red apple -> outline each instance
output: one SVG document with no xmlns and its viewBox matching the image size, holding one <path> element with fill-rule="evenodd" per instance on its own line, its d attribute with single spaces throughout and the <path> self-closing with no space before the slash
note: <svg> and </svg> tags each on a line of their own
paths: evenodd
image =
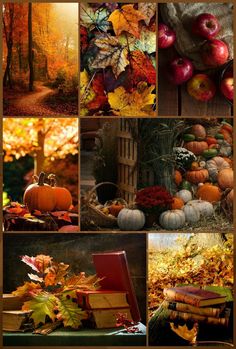
<svg viewBox="0 0 236 349">
<path fill-rule="evenodd" d="M 173 45 L 176 39 L 176 35 L 174 31 L 166 25 L 163 23 L 159 23 L 158 26 L 158 47 L 161 48 L 167 48 Z"/>
<path fill-rule="evenodd" d="M 202 60 L 204 64 L 210 67 L 215 67 L 220 66 L 226 63 L 228 59 L 229 55 L 229 52 L 228 47 L 226 43 L 220 40 L 216 39 L 213 39 L 208 41 L 204 44 L 202 48 L 201 53 Z"/>
<path fill-rule="evenodd" d="M 233 101 L 234 93 L 234 84 L 232 76 L 224 79 L 221 82 L 220 88 L 222 93 L 225 97 L 231 101 Z"/>
<path fill-rule="evenodd" d="M 171 82 L 176 85 L 179 85 L 187 81 L 192 77 L 194 69 L 192 62 L 188 59 L 179 57 L 172 60 L 167 68 L 167 76 L 170 81 Z"/>
<path fill-rule="evenodd" d="M 220 29 L 220 25 L 216 17 L 213 15 L 209 13 L 203 13 L 199 15 L 198 15 L 194 21 L 192 27 L 192 32 L 195 34 L 207 39 L 213 39 L 218 33 Z"/>
<path fill-rule="evenodd" d="M 216 87 L 214 83 L 207 74 L 197 74 L 194 76 L 188 81 L 187 86 L 187 90 L 190 96 L 191 96 L 200 101 L 207 101 L 211 99 L 212 99 L 215 94 L 216 90 Z"/>
</svg>

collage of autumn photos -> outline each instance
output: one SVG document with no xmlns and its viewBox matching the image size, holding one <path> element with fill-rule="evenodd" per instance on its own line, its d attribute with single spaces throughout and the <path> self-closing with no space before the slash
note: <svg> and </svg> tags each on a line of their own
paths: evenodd
<svg viewBox="0 0 236 349">
<path fill-rule="evenodd" d="M 98 2 L 15 1 L 9 0 L 2 3 L 2 100 L 1 142 L 2 228 L 1 250 L 2 278 L 0 283 L 2 308 L 0 344 L 7 348 L 30 347 L 127 347 L 235 347 L 234 319 L 235 269 L 234 235 L 234 86 L 234 2 L 146 1 Z"/>
</svg>

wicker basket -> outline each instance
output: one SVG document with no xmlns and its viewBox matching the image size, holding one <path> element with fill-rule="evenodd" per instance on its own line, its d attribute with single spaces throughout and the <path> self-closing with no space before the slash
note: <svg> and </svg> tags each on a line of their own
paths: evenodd
<svg viewBox="0 0 236 349">
<path fill-rule="evenodd" d="M 88 193 L 87 200 L 87 205 L 89 218 L 93 221 L 95 225 L 106 228 L 110 228 L 116 225 L 117 225 L 117 218 L 115 217 L 110 217 L 106 215 L 95 207 L 95 206 L 90 204 L 89 202 L 93 194 L 97 189 L 99 187 L 107 185 L 112 185 L 116 187 L 118 191 L 118 186 L 115 184 L 111 182 L 101 182 L 92 188 L 92 190 Z"/>
</svg>

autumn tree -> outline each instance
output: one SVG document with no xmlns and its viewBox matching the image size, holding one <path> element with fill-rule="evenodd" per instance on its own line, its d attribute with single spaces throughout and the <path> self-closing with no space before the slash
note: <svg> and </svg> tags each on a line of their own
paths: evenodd
<svg viewBox="0 0 236 349">
<path fill-rule="evenodd" d="M 46 157 L 52 161 L 56 159 L 61 159 L 65 158 L 67 154 L 78 154 L 78 120 L 75 118 L 65 119 L 61 118 L 57 119 L 47 118 L 9 118 L 3 120 L 3 139 L 4 161 L 11 161 L 15 158 L 18 159 L 27 155 L 28 154 L 34 158 L 34 173 L 37 174 L 44 169 Z"/>
</svg>

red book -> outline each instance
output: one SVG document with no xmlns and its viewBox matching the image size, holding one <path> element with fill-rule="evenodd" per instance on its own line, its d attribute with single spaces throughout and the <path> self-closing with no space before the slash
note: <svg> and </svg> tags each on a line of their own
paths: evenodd
<svg viewBox="0 0 236 349">
<path fill-rule="evenodd" d="M 127 297 L 130 308 L 133 321 L 139 322 L 141 319 L 137 301 L 133 285 L 130 274 L 127 260 L 125 251 L 119 251 L 117 252 L 101 253 L 97 253 L 93 254 L 93 259 L 96 271 L 98 277 L 103 278 L 100 282 L 102 289 L 111 290 L 122 291 L 127 293 Z"/>
</svg>

